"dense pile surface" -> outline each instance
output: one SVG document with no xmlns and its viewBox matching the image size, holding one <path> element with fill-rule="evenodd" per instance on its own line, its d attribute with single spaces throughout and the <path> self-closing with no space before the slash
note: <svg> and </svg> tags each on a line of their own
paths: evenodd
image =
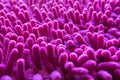
<svg viewBox="0 0 120 80">
<path fill-rule="evenodd" d="M 0 0 L 0 80 L 120 80 L 120 0 Z"/>
</svg>

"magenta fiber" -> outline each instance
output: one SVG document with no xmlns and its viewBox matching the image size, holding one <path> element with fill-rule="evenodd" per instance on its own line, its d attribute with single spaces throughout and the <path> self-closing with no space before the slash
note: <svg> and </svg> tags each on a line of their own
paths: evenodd
<svg viewBox="0 0 120 80">
<path fill-rule="evenodd" d="M 25 70 L 25 63 L 24 59 L 18 59 L 17 62 L 17 76 L 19 80 L 25 80 L 25 74 L 24 76 Z"/>
<path fill-rule="evenodd" d="M 0 80 L 120 80 L 120 0 L 0 0 Z"/>
</svg>

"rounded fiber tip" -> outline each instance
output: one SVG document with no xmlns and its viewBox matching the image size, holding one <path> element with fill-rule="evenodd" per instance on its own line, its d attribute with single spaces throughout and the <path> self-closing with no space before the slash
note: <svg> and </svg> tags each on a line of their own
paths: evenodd
<svg viewBox="0 0 120 80">
<path fill-rule="evenodd" d="M 78 57 L 79 56 L 75 53 L 73 52 L 69 54 L 69 57 L 72 62 L 76 62 Z"/>
<path fill-rule="evenodd" d="M 64 52 L 60 54 L 59 59 L 59 65 L 64 66 L 65 63 L 68 62 L 68 54 L 65 52 Z"/>
<path fill-rule="evenodd" d="M 51 53 L 54 57 L 54 50 L 55 52 L 54 45 L 50 43 L 49 42 L 46 46 L 46 48 L 49 56 Z"/>
<path fill-rule="evenodd" d="M 89 72 L 86 68 L 82 67 L 75 67 L 73 68 L 72 68 L 71 72 L 74 74 L 80 74 L 78 75 L 82 74 L 80 75 L 85 74 L 89 73 Z"/>
<path fill-rule="evenodd" d="M 53 71 L 50 75 L 51 80 L 62 80 L 62 76 L 60 72 L 57 71 Z"/>
<path fill-rule="evenodd" d="M 97 79 L 100 80 L 112 80 L 112 75 L 106 71 L 102 70 L 101 69 L 98 73 L 97 71 Z"/>
<path fill-rule="evenodd" d="M 18 59 L 17 62 L 17 75 L 19 80 L 26 80 L 25 77 L 24 72 L 25 74 L 25 60 L 23 59 Z"/>
<path fill-rule="evenodd" d="M 44 56 L 42 57 L 47 57 L 48 55 L 48 53 L 45 47 L 40 47 L 39 50 L 41 57 Z"/>
<path fill-rule="evenodd" d="M 42 76 L 40 75 L 42 74 L 35 74 L 34 76 L 33 74 L 32 80 L 43 80 Z"/>
<path fill-rule="evenodd" d="M 110 54 L 114 55 L 117 50 L 116 47 L 112 46 L 107 49 L 112 53 Z"/>
<path fill-rule="evenodd" d="M 39 48 L 40 48 L 38 44 L 34 44 L 32 47 L 32 58 L 35 66 L 39 68 L 41 68 L 40 59 L 40 53 Z"/>
<path fill-rule="evenodd" d="M 11 74 L 12 71 L 15 63 L 17 59 L 18 55 L 18 49 L 14 48 L 13 48 L 10 53 L 10 56 L 8 58 L 7 65 L 6 63 L 5 71 L 7 74 Z"/>
<path fill-rule="evenodd" d="M 70 48 L 74 47 L 74 42 L 72 40 L 68 40 L 67 43 L 68 48 Z"/>
<path fill-rule="evenodd" d="M 114 73 L 112 72 L 116 69 L 119 69 L 120 67 L 119 63 L 112 61 L 108 61 L 110 62 L 103 62 L 98 64 L 97 69 L 100 70 L 105 70 L 111 73 Z"/>
<path fill-rule="evenodd" d="M 35 49 L 39 49 L 39 45 L 38 44 L 34 44 L 32 47 L 33 51 Z"/>
<path fill-rule="evenodd" d="M 110 60 L 111 56 L 111 52 L 108 50 L 103 50 L 101 54 L 104 60 Z"/>
<path fill-rule="evenodd" d="M 105 44 L 104 40 L 104 36 L 105 35 L 101 34 L 99 36 L 98 34 L 97 41 L 97 47 L 100 48 L 104 48 L 104 44 Z"/>
<path fill-rule="evenodd" d="M 119 50 L 115 52 L 115 56 L 116 54 L 117 56 L 120 61 L 120 50 Z"/>
<path fill-rule="evenodd" d="M 82 45 L 80 44 L 85 44 L 86 42 L 84 38 L 83 38 L 81 34 L 77 33 L 79 34 L 76 34 L 74 38 L 76 39 L 74 40 L 78 43 L 76 44 Z"/>
<path fill-rule="evenodd" d="M 85 54 L 87 54 L 90 59 L 95 60 L 96 60 L 96 55 L 94 53 L 95 51 L 91 48 L 87 48 L 87 50 L 83 52 L 85 52 Z"/>
<path fill-rule="evenodd" d="M 92 60 L 90 60 L 86 61 L 83 65 L 83 67 L 89 69 L 87 70 L 92 70 L 96 68 L 97 64 L 96 61 Z"/>
<path fill-rule="evenodd" d="M 89 59 L 88 55 L 84 54 L 83 54 L 79 56 L 77 60 L 77 65 L 79 66 L 83 64 L 88 60 L 89 60 Z"/>
<path fill-rule="evenodd" d="M 18 59 L 17 62 L 17 63 L 24 64 L 24 62 L 25 60 L 21 58 L 22 59 Z"/>
<path fill-rule="evenodd" d="M 65 70 L 70 71 L 71 71 L 74 66 L 74 63 L 72 62 L 67 62 L 67 64 L 66 62 L 64 66 Z"/>
<path fill-rule="evenodd" d="M 78 56 L 82 54 L 83 50 L 81 48 L 77 48 L 74 50 L 75 52 Z"/>
<path fill-rule="evenodd" d="M 5 75 L 3 76 L 2 76 L 0 80 L 13 80 L 9 75 Z"/>
</svg>

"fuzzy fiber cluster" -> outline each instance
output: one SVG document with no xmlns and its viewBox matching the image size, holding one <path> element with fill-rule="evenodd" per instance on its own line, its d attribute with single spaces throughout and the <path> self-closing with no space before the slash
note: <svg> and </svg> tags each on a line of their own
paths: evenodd
<svg viewBox="0 0 120 80">
<path fill-rule="evenodd" d="M 120 0 L 0 0 L 0 80 L 120 80 Z"/>
</svg>

